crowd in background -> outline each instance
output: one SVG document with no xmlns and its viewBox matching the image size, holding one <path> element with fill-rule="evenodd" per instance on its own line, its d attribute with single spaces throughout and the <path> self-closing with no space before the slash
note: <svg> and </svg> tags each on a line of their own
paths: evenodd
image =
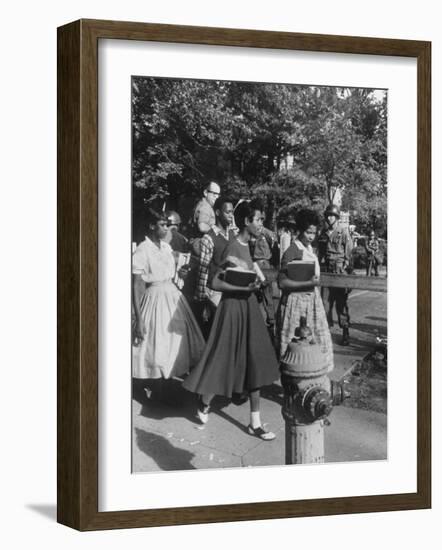
<svg viewBox="0 0 442 550">
<path fill-rule="evenodd" d="M 260 416 L 260 389 L 279 378 L 278 364 L 303 317 L 312 330 L 314 338 L 324 352 L 330 372 L 333 368 L 333 347 L 329 328 L 333 323 L 333 308 L 342 331 L 341 345 L 349 345 L 350 318 L 347 301 L 349 290 L 342 288 L 328 288 L 327 298 L 320 292 L 320 272 L 343 274 L 352 272 L 352 240 L 348 229 L 339 223 L 340 213 L 337 205 L 329 204 L 325 210 L 323 225 L 314 210 L 304 209 L 291 213 L 279 221 L 276 232 L 265 227 L 264 205 L 257 199 L 234 202 L 222 195 L 220 185 L 211 181 L 203 191 L 183 234 L 180 214 L 175 211 L 158 212 L 146 207 L 143 231 L 146 238 L 135 248 L 133 256 L 133 279 L 134 343 L 133 374 L 136 379 L 161 381 L 173 377 L 182 377 L 184 387 L 197 395 L 197 416 L 202 423 L 208 422 L 213 396 L 223 395 L 241 402 L 250 400 L 250 423 L 247 427 L 249 434 L 264 440 L 274 440 L 274 433 L 264 429 Z M 379 243 L 373 231 L 366 242 L 367 260 L 367 275 L 379 275 Z M 288 265 L 295 260 L 309 260 L 314 266 L 314 274 L 306 281 L 294 280 L 288 276 Z M 253 274 L 251 280 L 245 286 L 225 276 L 230 270 Z M 325 312 L 323 301 L 329 305 Z"/>
</svg>

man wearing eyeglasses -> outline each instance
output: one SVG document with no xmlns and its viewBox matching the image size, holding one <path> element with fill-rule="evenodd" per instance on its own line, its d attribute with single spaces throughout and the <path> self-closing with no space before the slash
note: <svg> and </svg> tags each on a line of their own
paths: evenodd
<svg viewBox="0 0 442 550">
<path fill-rule="evenodd" d="M 199 260 L 201 252 L 200 247 L 202 237 L 209 232 L 216 222 L 215 214 L 213 206 L 220 193 L 220 186 L 215 182 L 211 181 L 203 191 L 203 196 L 196 206 L 193 212 L 188 233 L 189 241 L 191 247 L 190 272 L 186 280 L 183 292 L 188 300 L 195 314 L 199 317 L 199 311 L 196 304 L 193 300 L 194 293 L 196 288 L 198 271 Z"/>
<path fill-rule="evenodd" d="M 203 198 L 198 203 L 195 208 L 193 219 L 194 225 L 198 230 L 200 236 L 207 233 L 215 224 L 216 221 L 215 214 L 213 207 L 217 198 L 220 196 L 220 187 L 217 183 L 212 181 L 206 187 L 203 192 Z"/>
</svg>

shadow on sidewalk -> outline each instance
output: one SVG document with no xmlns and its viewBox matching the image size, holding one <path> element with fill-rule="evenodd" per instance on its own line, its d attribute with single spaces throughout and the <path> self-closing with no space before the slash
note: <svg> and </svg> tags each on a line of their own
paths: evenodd
<svg viewBox="0 0 442 550">
<path fill-rule="evenodd" d="M 161 380 L 151 380 L 133 379 L 132 388 L 132 398 L 143 406 L 138 415 L 152 419 L 159 420 L 171 417 L 174 418 L 178 416 L 193 421 L 195 420 L 196 400 L 196 396 L 182 388 L 182 381 L 177 379 Z M 151 394 L 149 398 L 146 392 L 146 388 Z"/>
<path fill-rule="evenodd" d="M 348 346 L 341 346 L 342 335 L 341 332 L 333 332 L 331 333 L 333 345 L 333 351 L 335 356 L 359 356 L 361 358 L 374 349 L 376 345 L 375 337 L 373 335 L 373 340 L 364 339 L 355 337 L 353 329 L 360 330 L 352 324 L 350 328 L 350 340 Z"/>
<path fill-rule="evenodd" d="M 369 320 L 380 321 L 382 321 L 386 326 L 387 322 L 387 318 L 386 317 L 372 316 L 366 316 L 365 318 Z"/>
<path fill-rule="evenodd" d="M 236 420 L 236 419 L 222 409 L 232 406 L 239 407 L 246 407 L 249 412 L 249 399 L 242 396 L 240 402 L 235 401 L 235 398 L 229 398 L 221 396 L 216 396 L 213 400 L 212 411 L 219 416 L 244 432 L 247 433 L 247 426 Z M 260 393 L 261 400 L 268 400 L 282 406 L 283 398 L 283 391 L 281 385 L 276 383 L 262 387 Z M 237 400 L 239 397 L 237 394 L 236 396 Z"/>
<path fill-rule="evenodd" d="M 248 427 L 246 426 L 222 410 L 223 408 L 228 407 L 231 403 L 231 401 L 225 398 L 215 397 L 213 401 L 213 406 L 211 414 L 215 414 L 233 425 L 241 431 L 246 432 Z"/>
<path fill-rule="evenodd" d="M 194 424 L 200 424 L 196 416 L 197 396 L 182 387 L 182 381 L 173 379 L 163 381 L 162 388 L 160 380 L 149 380 L 133 379 L 132 399 L 143 405 L 138 415 L 153 420 L 162 420 L 168 418 L 185 418 Z M 249 402 L 247 397 L 242 403 L 235 403 L 234 399 L 221 396 L 215 396 L 212 402 L 211 413 L 219 416 L 244 432 L 248 431 L 247 427 L 223 410 L 232 405 L 249 408 Z M 261 398 L 282 405 L 283 396 L 282 388 L 278 383 L 274 383 L 261 389 Z M 147 398 L 146 388 L 152 392 L 151 398 Z"/>
<path fill-rule="evenodd" d="M 245 431 L 247 431 L 247 427 L 237 421 L 221 410 L 233 404 L 238 407 L 246 407 L 249 411 L 249 402 L 248 398 L 244 399 L 241 403 L 236 403 L 234 399 L 230 399 L 226 397 L 219 396 L 215 396 L 213 403 L 213 412 L 219 413 L 219 415 Z M 278 383 L 274 382 L 274 383 L 262 387 L 260 391 L 260 399 L 270 401 L 282 406 L 283 400 L 283 391 L 282 386 Z"/>
<path fill-rule="evenodd" d="M 197 469 L 191 464 L 191 460 L 195 457 L 195 454 L 183 449 L 176 448 L 169 440 L 159 434 L 151 433 L 136 427 L 135 432 L 135 443 L 140 451 L 154 460 L 160 470 L 166 471 L 175 470 Z"/>
<path fill-rule="evenodd" d="M 354 322 L 356 323 L 351 323 L 351 329 L 356 330 L 372 335 L 374 339 L 376 335 L 387 335 L 387 326 L 379 323 L 375 324 L 363 323 Z"/>
<path fill-rule="evenodd" d="M 261 398 L 266 399 L 275 403 L 282 407 L 283 401 L 283 389 L 281 385 L 276 383 L 272 384 L 261 389 Z"/>
</svg>

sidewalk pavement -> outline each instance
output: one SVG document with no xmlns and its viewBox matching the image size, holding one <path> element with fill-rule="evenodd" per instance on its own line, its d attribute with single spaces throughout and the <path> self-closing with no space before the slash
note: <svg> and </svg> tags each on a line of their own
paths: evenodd
<svg viewBox="0 0 442 550">
<path fill-rule="evenodd" d="M 277 438 L 269 443 L 247 434 L 246 428 L 249 423 L 249 407 L 248 402 L 238 406 L 219 396 L 214 399 L 208 423 L 203 426 L 196 417 L 196 397 L 182 388 L 181 381 L 173 379 L 165 382 L 165 390 L 161 399 L 148 399 L 143 387 L 134 387 L 133 400 L 133 472 L 220 468 L 272 465 L 283 465 L 285 461 L 285 427 L 281 412 L 282 398 L 282 389 L 279 382 L 262 389 L 261 416 L 266 428 L 276 433 Z M 387 416 L 381 413 L 342 406 L 334 408 L 330 417 L 331 425 L 325 428 L 325 461 L 330 462 L 381 460 L 387 459 Z M 335 368 L 331 378 L 338 379 L 350 368 L 354 361 L 362 358 L 373 346 L 372 335 L 361 330 L 352 330 L 350 347 L 339 346 L 339 330 L 332 329 L 335 351 Z"/>
</svg>

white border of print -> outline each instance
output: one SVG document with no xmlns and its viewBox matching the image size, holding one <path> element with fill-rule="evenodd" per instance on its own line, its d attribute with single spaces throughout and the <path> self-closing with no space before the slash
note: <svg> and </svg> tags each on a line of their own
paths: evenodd
<svg viewBox="0 0 442 550">
<path fill-rule="evenodd" d="M 417 68 L 415 59 L 393 57 L 344 54 L 325 54 L 289 51 L 169 44 L 113 40 L 99 40 L 99 431 L 99 511 L 123 510 L 386 494 L 417 492 L 416 404 L 416 331 L 417 315 L 416 304 L 417 186 L 416 130 L 417 109 Z M 389 91 L 388 203 L 389 271 L 388 314 L 389 366 L 388 460 L 337 464 L 248 468 L 131 474 L 131 451 L 130 280 L 131 202 L 131 75 L 214 79 L 385 88 Z M 408 268 L 403 270 L 403 260 L 406 256 Z M 404 239 L 405 220 L 408 235 Z"/>
</svg>

